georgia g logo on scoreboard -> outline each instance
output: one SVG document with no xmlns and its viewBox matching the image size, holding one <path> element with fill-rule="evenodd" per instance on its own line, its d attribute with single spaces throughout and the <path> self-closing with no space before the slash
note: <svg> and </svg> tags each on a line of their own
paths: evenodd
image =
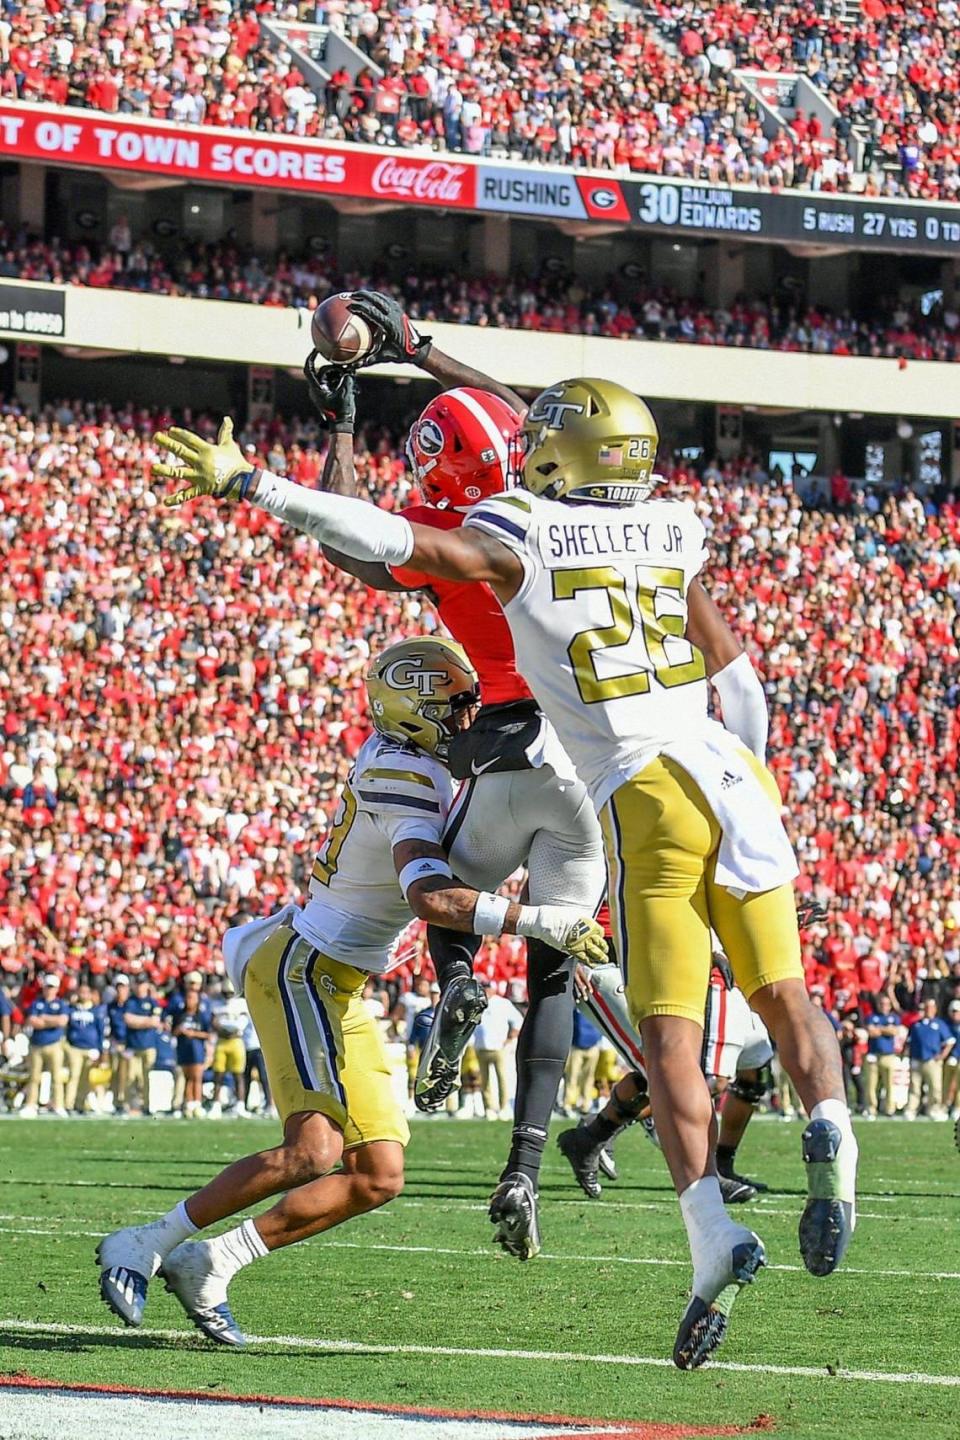
<svg viewBox="0 0 960 1440">
<path fill-rule="evenodd" d="M 428 698 L 435 693 L 436 683 L 448 680 L 445 670 L 427 669 L 423 660 L 418 658 L 407 658 L 393 661 L 382 674 L 386 684 L 395 690 L 415 690 L 421 698 Z"/>
</svg>

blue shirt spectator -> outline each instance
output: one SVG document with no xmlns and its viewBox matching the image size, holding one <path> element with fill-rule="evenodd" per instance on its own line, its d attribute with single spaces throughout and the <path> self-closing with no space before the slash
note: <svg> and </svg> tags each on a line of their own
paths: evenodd
<svg viewBox="0 0 960 1440">
<path fill-rule="evenodd" d="M 135 980 L 134 993 L 124 1004 L 124 1016 L 127 1029 L 126 1042 L 127 1048 L 135 1053 L 157 1049 L 160 1035 L 160 1024 L 163 1014 L 163 1006 L 153 993 L 149 977 L 142 975 Z M 152 1024 L 138 1023 L 148 1019 Z"/>
<path fill-rule="evenodd" d="M 960 1001 L 952 1001 L 949 1007 L 947 1017 L 945 1022 L 955 1042 L 954 1049 L 951 1054 L 957 1056 L 957 1048 L 960 1044 Z"/>
<path fill-rule="evenodd" d="M 894 1054 L 896 1047 L 896 1034 L 899 1024 L 898 1018 L 892 1010 L 892 1004 L 888 996 L 883 995 L 878 999 L 876 1011 L 867 1019 L 868 1043 L 868 1054 L 877 1056 Z"/>
<path fill-rule="evenodd" d="M 107 1007 L 107 1015 L 111 1048 L 118 1050 L 125 1048 L 127 1039 L 127 1030 L 125 1014 L 125 1006 L 130 997 L 129 982 L 126 977 L 118 977 L 115 983 L 116 993 L 115 998 Z"/>
<path fill-rule="evenodd" d="M 925 1009 L 934 1013 L 926 1013 L 914 1023 L 909 1032 L 909 1054 L 911 1061 L 926 1062 L 937 1059 L 946 1046 L 952 1047 L 954 1037 L 947 1023 L 935 1014 L 936 1001 L 927 1001 Z"/>
<path fill-rule="evenodd" d="M 27 1014 L 28 1024 L 40 1018 L 57 1017 L 62 1021 L 57 1025 L 45 1025 L 33 1028 L 31 1039 L 32 1046 L 46 1047 L 64 1040 L 70 1008 L 67 1002 L 56 993 L 59 983 L 58 977 L 54 976 L 43 976 L 41 995 L 30 1005 Z"/>
<path fill-rule="evenodd" d="M 213 1027 L 213 1008 L 207 996 L 199 995 L 195 1010 L 188 1010 L 184 994 L 177 992 L 172 996 L 167 1012 L 171 1030 L 176 1042 L 177 1063 L 182 1066 L 203 1064 L 206 1054 L 206 1041 L 186 1032 L 199 1032 L 209 1035 Z"/>
<path fill-rule="evenodd" d="M 106 1006 L 98 1002 L 95 995 L 89 986 L 83 985 L 79 987 L 77 996 L 70 1006 L 66 1036 L 68 1045 L 80 1050 L 103 1052 L 106 1027 Z"/>
</svg>

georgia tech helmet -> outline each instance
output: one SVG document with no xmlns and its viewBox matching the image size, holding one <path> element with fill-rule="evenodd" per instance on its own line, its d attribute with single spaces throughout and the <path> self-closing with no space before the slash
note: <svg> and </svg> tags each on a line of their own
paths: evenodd
<svg viewBox="0 0 960 1440">
<path fill-rule="evenodd" d="M 647 404 L 622 385 L 602 379 L 580 378 L 563 381 L 542 391 L 531 404 L 523 424 L 521 484 L 535 494 L 557 500 L 617 505 L 634 503 L 647 498 L 655 484 L 653 472 L 659 438 L 658 426 Z"/>
<path fill-rule="evenodd" d="M 477 703 L 479 698 L 478 677 L 462 647 L 452 641 L 438 637 L 418 637 L 393 644 L 372 660 L 365 677 L 373 725 L 378 732 L 400 743 L 411 744 L 445 761 L 451 738 L 457 731 L 456 717 L 459 712 Z"/>
</svg>

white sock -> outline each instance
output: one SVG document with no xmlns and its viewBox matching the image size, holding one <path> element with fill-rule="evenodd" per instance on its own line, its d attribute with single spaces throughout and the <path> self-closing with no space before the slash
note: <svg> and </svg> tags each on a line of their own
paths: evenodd
<svg viewBox="0 0 960 1440">
<path fill-rule="evenodd" d="M 680 1208 L 687 1232 L 694 1269 L 693 1293 L 706 1301 L 711 1301 L 730 1280 L 732 1247 L 753 1233 L 734 1223 L 726 1210 L 716 1175 L 707 1175 L 692 1183 L 679 1196 Z"/>
<path fill-rule="evenodd" d="M 184 1202 L 180 1201 L 172 1210 L 157 1220 L 142 1228 L 143 1237 L 156 1251 L 161 1257 L 165 1257 L 178 1245 L 197 1233 L 197 1227 L 190 1219 Z"/>
<path fill-rule="evenodd" d="M 234 1229 L 207 1241 L 218 1273 L 226 1278 L 230 1278 L 247 1265 L 269 1253 L 252 1219 L 248 1219 Z"/>
<path fill-rule="evenodd" d="M 837 1167 L 842 1189 L 841 1198 L 851 1204 L 855 1203 L 858 1154 L 858 1146 L 853 1130 L 848 1106 L 841 1100 L 831 1098 L 820 1102 L 813 1107 L 810 1113 L 810 1120 L 826 1120 L 835 1124 L 841 1133 L 841 1143 L 837 1157 Z"/>
</svg>

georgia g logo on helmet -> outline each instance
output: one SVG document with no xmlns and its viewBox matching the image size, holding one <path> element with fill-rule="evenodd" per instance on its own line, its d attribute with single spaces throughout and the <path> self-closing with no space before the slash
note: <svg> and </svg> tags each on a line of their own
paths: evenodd
<svg viewBox="0 0 960 1440">
<path fill-rule="evenodd" d="M 444 670 L 427 669 L 422 658 L 410 657 L 394 661 L 384 670 L 382 678 L 387 685 L 396 690 L 415 690 L 420 698 L 427 698 L 433 696 L 438 682 L 442 683 L 448 680 L 447 674 Z"/>
<path fill-rule="evenodd" d="M 421 419 L 416 428 L 416 441 L 423 453 L 428 456 L 434 457 L 439 455 L 444 449 L 445 439 L 443 432 L 438 424 L 432 419 Z"/>
<path fill-rule="evenodd" d="M 585 406 L 580 403 L 564 401 L 560 398 L 565 392 L 563 385 L 544 391 L 538 396 L 526 417 L 528 423 L 542 424 L 547 429 L 563 429 L 568 412 L 583 414 Z"/>
</svg>

